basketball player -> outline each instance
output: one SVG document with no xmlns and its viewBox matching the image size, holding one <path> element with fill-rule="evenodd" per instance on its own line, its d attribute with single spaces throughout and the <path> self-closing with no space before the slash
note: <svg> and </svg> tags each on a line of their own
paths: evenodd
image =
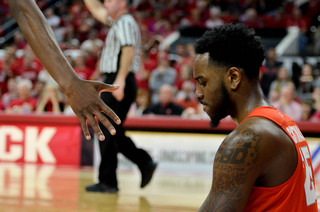
<svg viewBox="0 0 320 212">
<path fill-rule="evenodd" d="M 96 19 L 110 27 L 100 61 L 100 71 L 104 78 L 104 82 L 109 84 L 114 83 L 120 85 L 119 89 L 112 93 L 103 93 L 101 97 L 105 103 L 113 109 L 123 122 L 124 121 L 131 105 L 134 101 L 136 97 L 137 87 L 135 79 L 135 74 L 139 68 L 140 57 L 139 59 L 141 37 L 139 27 L 133 17 L 128 10 L 130 6 L 130 0 L 105 0 L 103 5 L 99 0 L 85 0 L 85 4 Z M 116 172 L 117 166 L 117 154 L 121 153 L 138 166 L 141 173 L 141 180 L 140 187 L 143 188 L 150 182 L 157 164 L 153 162 L 152 158 L 145 150 L 137 148 L 131 138 L 126 136 L 124 126 L 121 124 L 116 126 L 117 134 L 109 137 L 107 129 L 100 125 L 101 129 L 107 137 L 108 142 L 100 142 L 101 163 L 99 169 L 99 183 L 88 186 L 85 189 L 90 192 L 95 192 L 116 193 L 118 190 L 118 185 Z"/>
<path fill-rule="evenodd" d="M 90 140 L 91 136 L 88 129 L 87 120 L 88 120 L 101 141 L 105 139 L 105 137 L 95 119 L 95 117 L 109 130 L 112 135 L 116 133 L 115 129 L 108 119 L 103 114 L 107 114 L 115 123 L 120 124 L 121 122 L 118 116 L 100 99 L 99 94 L 104 91 L 114 91 L 120 86 L 114 85 L 108 85 L 98 82 L 81 80 L 76 74 L 68 62 L 61 50 L 55 38 L 50 26 L 42 13 L 36 4 L 34 0 L 25 0 L 21 1 L 17 0 L 7 0 L 10 8 L 26 39 L 36 55 L 45 67 L 46 69 L 59 85 L 67 96 L 69 103 L 73 110 L 80 120 L 81 127 L 86 138 L 86 139 Z"/>
<path fill-rule="evenodd" d="M 212 187 L 205 201 L 199 211 L 279 211 L 293 211 L 314 212 L 318 211 L 313 170 L 308 144 L 293 120 L 273 107 L 266 99 L 259 84 L 259 69 L 264 59 L 264 49 L 260 41 L 255 35 L 254 31 L 242 25 L 226 24 L 228 25 L 219 26 L 205 33 L 201 39 L 196 42 L 195 49 L 197 56 L 194 62 L 194 71 L 193 75 L 197 83 L 196 88 L 196 95 L 203 106 L 204 111 L 210 116 L 212 127 L 217 126 L 222 118 L 230 115 L 238 127 L 224 139 L 218 150 L 214 160 L 213 170 Z"/>
</svg>

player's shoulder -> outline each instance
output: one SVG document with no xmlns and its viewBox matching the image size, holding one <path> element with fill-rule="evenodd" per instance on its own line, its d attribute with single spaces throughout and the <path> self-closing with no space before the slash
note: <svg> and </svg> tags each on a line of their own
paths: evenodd
<svg viewBox="0 0 320 212">
<path fill-rule="evenodd" d="M 275 123 L 268 119 L 260 117 L 252 117 L 245 120 L 245 121 L 238 125 L 238 127 L 227 136 L 224 141 L 228 146 L 255 146 L 257 150 L 261 146 L 267 145 L 268 146 L 272 146 L 272 145 L 285 137 L 287 137 L 283 130 Z"/>
</svg>

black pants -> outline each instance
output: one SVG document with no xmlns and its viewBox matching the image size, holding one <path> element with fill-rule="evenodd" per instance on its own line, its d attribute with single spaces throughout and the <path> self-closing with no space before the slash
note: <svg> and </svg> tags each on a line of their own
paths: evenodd
<svg viewBox="0 0 320 212">
<path fill-rule="evenodd" d="M 106 128 L 101 124 L 100 125 L 101 128 L 106 137 L 106 141 L 99 141 L 100 146 L 101 160 L 99 171 L 99 181 L 109 186 L 116 187 L 118 188 L 117 183 L 116 171 L 118 162 L 117 157 L 117 153 L 120 152 L 127 158 L 137 165 L 141 171 L 146 165 L 152 161 L 151 157 L 147 152 L 142 149 L 138 149 L 130 138 L 125 135 L 125 130 L 122 124 L 117 126 L 110 118 L 109 119 L 116 129 L 116 135 L 112 136 Z M 111 92 L 106 92 L 102 93 L 101 97 L 104 102 L 117 114 L 124 124 L 126 117 L 131 105 L 134 101 L 136 97 L 137 87 L 134 75 L 135 74 L 131 73 L 127 76 L 125 90 L 125 94 L 123 100 L 119 102 L 113 96 Z M 112 84 L 116 78 L 116 74 L 107 74 L 104 82 L 108 84 Z"/>
</svg>

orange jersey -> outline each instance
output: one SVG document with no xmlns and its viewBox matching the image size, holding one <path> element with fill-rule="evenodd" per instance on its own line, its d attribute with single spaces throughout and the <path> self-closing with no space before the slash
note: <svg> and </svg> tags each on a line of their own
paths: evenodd
<svg viewBox="0 0 320 212">
<path fill-rule="evenodd" d="M 256 212 L 265 211 L 278 211 L 285 212 L 289 211 L 314 212 L 318 212 L 314 176 L 310 151 L 307 143 L 301 132 L 295 122 L 289 117 L 273 107 L 259 107 L 252 111 L 247 118 L 257 116 L 269 119 L 281 127 L 290 137 L 296 148 L 298 157 L 298 161 L 296 169 L 292 176 L 285 182 L 278 186 L 272 187 L 253 187 L 253 190 L 249 198 L 245 211 L 252 211 Z"/>
</svg>

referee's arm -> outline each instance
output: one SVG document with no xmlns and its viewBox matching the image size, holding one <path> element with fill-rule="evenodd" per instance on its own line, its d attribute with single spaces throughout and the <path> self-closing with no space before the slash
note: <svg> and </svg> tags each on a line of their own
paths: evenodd
<svg viewBox="0 0 320 212">
<path fill-rule="evenodd" d="M 134 54 L 134 50 L 133 46 L 125 46 L 121 48 L 120 65 L 118 71 L 117 76 L 114 83 L 115 84 L 119 85 L 119 89 L 113 92 L 113 96 L 119 101 L 121 101 L 124 97 L 124 90 L 125 86 L 126 78 L 129 73 L 133 58 Z"/>
<path fill-rule="evenodd" d="M 107 11 L 104 7 L 102 3 L 100 1 L 96 0 L 84 0 L 84 2 L 91 13 L 95 19 L 96 19 L 102 23 L 106 25 L 108 25 L 107 16 L 108 16 Z"/>
</svg>

